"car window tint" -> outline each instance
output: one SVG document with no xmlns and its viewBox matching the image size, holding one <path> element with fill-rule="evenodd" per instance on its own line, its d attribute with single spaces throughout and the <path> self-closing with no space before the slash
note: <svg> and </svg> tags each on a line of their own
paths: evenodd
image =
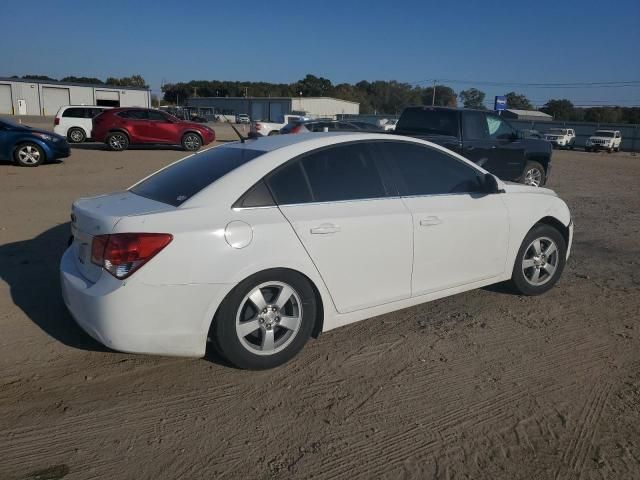
<svg viewBox="0 0 640 480">
<path fill-rule="evenodd" d="M 308 181 L 302 169 L 300 162 L 296 160 L 287 164 L 283 167 L 278 169 L 267 178 L 267 183 L 274 196 L 277 203 L 281 205 L 305 203 L 312 201 L 312 197 L 309 187 Z"/>
<path fill-rule="evenodd" d="M 253 186 L 239 199 L 234 203 L 233 208 L 251 208 L 271 206 L 275 205 L 274 200 L 266 184 L 263 180 L 261 180 Z"/>
<path fill-rule="evenodd" d="M 485 114 L 481 112 L 467 111 L 469 112 L 463 112 L 462 116 L 463 124 L 463 136 L 465 140 L 480 140 L 489 138 L 489 132 L 486 119 L 485 118 Z"/>
<path fill-rule="evenodd" d="M 431 195 L 472 192 L 480 192 L 480 172 L 461 161 L 440 151 L 430 147 L 403 142 L 384 142 L 380 147 L 387 159 L 395 164 L 399 177 L 398 182 L 401 195 L 409 196 L 416 195 Z"/>
<path fill-rule="evenodd" d="M 437 135 L 458 136 L 458 112 L 454 110 L 450 110 L 426 107 L 411 107 L 404 110 L 398 122 L 396 127 L 398 131 L 408 131 L 426 135 L 433 134 Z"/>
<path fill-rule="evenodd" d="M 129 111 L 124 111 L 119 113 L 118 115 L 123 118 L 126 118 L 136 120 L 145 120 L 148 118 L 147 111 L 143 110 L 127 110 Z"/>
<path fill-rule="evenodd" d="M 263 151 L 242 148 L 224 147 L 218 147 L 190 156 L 158 172 L 129 190 L 135 194 L 174 206 L 178 206 L 209 185 L 236 168 L 263 154 Z"/>
<path fill-rule="evenodd" d="M 310 185 L 313 201 L 320 202 L 361 199 L 380 198 L 385 196 L 385 190 L 379 172 L 365 144 L 354 143 L 356 144 L 340 145 L 320 150 L 305 156 L 301 161 Z"/>
<path fill-rule="evenodd" d="M 499 139 L 506 140 L 511 138 L 515 133 L 514 129 L 506 122 L 497 116 L 493 115 L 486 115 L 486 120 L 489 133 L 489 137 L 493 139 Z"/>
<path fill-rule="evenodd" d="M 81 108 L 68 108 L 62 113 L 62 117 L 81 118 L 85 118 L 85 110 L 87 109 Z"/>
<path fill-rule="evenodd" d="M 155 111 L 150 111 L 149 110 L 148 115 L 149 120 L 160 121 L 167 121 L 167 119 L 162 113 Z"/>
</svg>

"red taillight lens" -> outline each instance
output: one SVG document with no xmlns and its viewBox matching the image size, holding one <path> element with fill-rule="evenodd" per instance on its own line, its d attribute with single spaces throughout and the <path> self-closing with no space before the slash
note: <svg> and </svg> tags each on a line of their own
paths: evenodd
<svg viewBox="0 0 640 480">
<path fill-rule="evenodd" d="M 59 125 L 60 123 L 60 119 L 59 117 L 55 117 L 54 120 L 54 125 Z"/>
<path fill-rule="evenodd" d="M 104 235 L 93 237 L 91 262 L 102 267 L 118 279 L 124 279 L 131 275 L 169 244 L 173 238 L 171 234 L 155 233 L 124 233 L 120 234 Z"/>
<path fill-rule="evenodd" d="M 290 133 L 295 134 L 299 133 L 301 129 L 301 127 L 300 125 L 296 125 L 298 126 L 294 126 L 291 130 Z"/>
</svg>

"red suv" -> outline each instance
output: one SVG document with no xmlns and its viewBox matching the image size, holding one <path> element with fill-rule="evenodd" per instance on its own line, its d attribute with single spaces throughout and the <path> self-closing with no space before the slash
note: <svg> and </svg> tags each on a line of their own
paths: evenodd
<svg viewBox="0 0 640 480">
<path fill-rule="evenodd" d="M 205 125 L 184 121 L 164 112 L 156 110 L 139 108 L 116 108 L 107 110 L 93 118 L 92 132 L 91 136 L 94 140 L 106 143 L 110 150 L 121 151 L 134 144 L 154 144 L 181 145 L 185 150 L 196 151 L 203 145 L 207 145 L 215 140 L 215 131 Z"/>
</svg>

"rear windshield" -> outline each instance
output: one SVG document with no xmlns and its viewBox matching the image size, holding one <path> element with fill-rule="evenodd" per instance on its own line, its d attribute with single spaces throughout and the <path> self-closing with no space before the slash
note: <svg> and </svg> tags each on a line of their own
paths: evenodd
<svg viewBox="0 0 640 480">
<path fill-rule="evenodd" d="M 236 168 L 265 153 L 264 151 L 241 148 L 235 148 L 222 146 L 189 157 L 162 170 L 130 189 L 134 194 L 177 207 L 209 185 Z"/>
<path fill-rule="evenodd" d="M 614 132 L 608 131 L 596 131 L 594 135 L 594 136 L 607 137 L 614 137 Z"/>
<path fill-rule="evenodd" d="M 404 110 L 396 126 L 396 131 L 409 131 L 415 133 L 429 135 L 435 135 L 458 136 L 458 116 L 456 111 L 421 108 L 409 108 Z"/>
</svg>

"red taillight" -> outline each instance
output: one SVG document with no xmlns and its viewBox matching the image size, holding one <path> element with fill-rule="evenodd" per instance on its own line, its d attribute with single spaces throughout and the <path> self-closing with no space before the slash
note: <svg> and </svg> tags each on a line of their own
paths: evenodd
<svg viewBox="0 0 640 480">
<path fill-rule="evenodd" d="M 60 119 L 59 117 L 55 117 L 54 120 L 54 125 L 59 125 L 60 123 Z"/>
<path fill-rule="evenodd" d="M 296 125 L 291 129 L 290 133 L 295 134 L 299 133 L 301 129 L 301 125 Z"/>
<path fill-rule="evenodd" d="M 121 233 L 123 234 L 102 235 L 93 237 L 91 262 L 102 267 L 118 279 L 123 279 L 128 277 L 152 258 L 170 243 L 173 238 L 171 234 L 155 233 Z"/>
</svg>

